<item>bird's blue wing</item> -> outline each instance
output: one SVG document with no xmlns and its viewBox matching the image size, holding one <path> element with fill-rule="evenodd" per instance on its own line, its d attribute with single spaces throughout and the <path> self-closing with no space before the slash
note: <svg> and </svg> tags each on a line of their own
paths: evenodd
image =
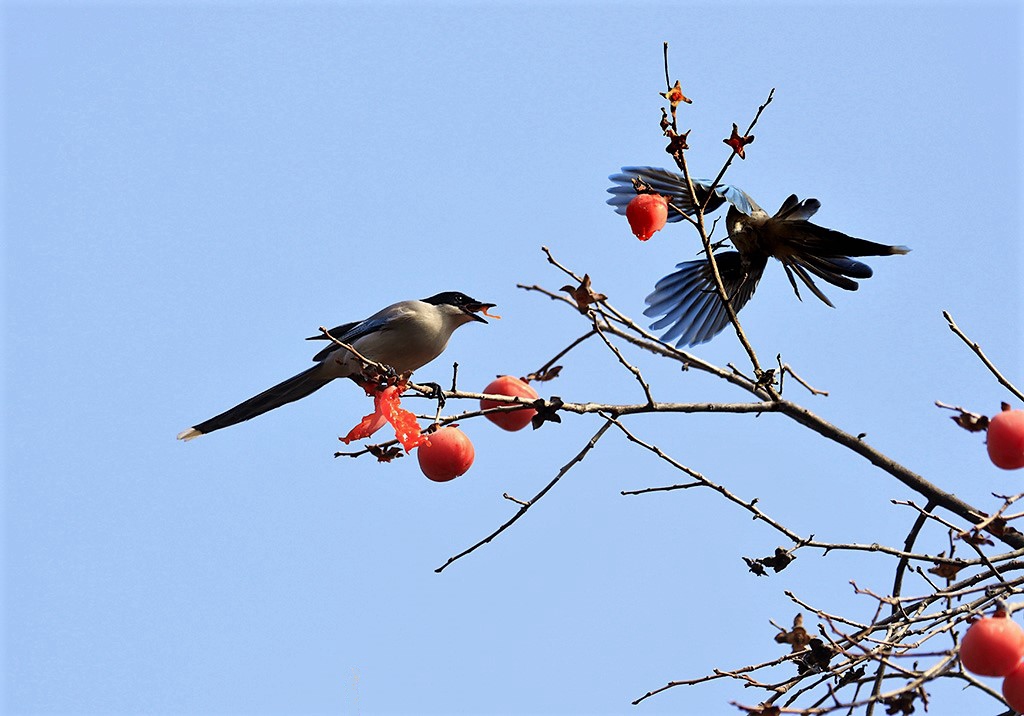
<svg viewBox="0 0 1024 716">
<path fill-rule="evenodd" d="M 640 179 L 650 186 L 656 192 L 670 200 L 668 221 L 676 222 L 682 219 L 680 211 L 693 216 L 696 212 L 685 178 L 680 174 L 659 168 L 651 167 L 623 167 L 620 173 L 614 174 L 608 178 L 615 184 L 607 190 L 612 196 L 607 202 L 620 214 L 625 214 L 626 207 L 636 195 L 632 179 Z M 753 202 L 743 191 L 731 185 L 719 185 L 707 205 L 705 212 L 710 213 L 718 209 L 727 200 L 745 214 L 751 214 L 754 209 Z M 693 183 L 698 202 L 704 202 L 708 197 L 711 181 L 702 179 L 694 179 Z"/>
<path fill-rule="evenodd" d="M 723 196 L 726 200 L 740 211 L 749 215 L 754 213 L 755 209 L 759 208 L 747 194 L 739 188 L 732 185 L 724 184 L 715 188 L 716 195 Z"/>
<path fill-rule="evenodd" d="M 728 314 L 717 292 L 709 263 L 704 259 L 677 264 L 677 270 L 661 279 L 646 300 L 648 307 L 643 314 L 649 317 L 661 316 L 650 326 L 654 330 L 667 329 L 661 337 L 666 342 L 675 342 L 677 346 L 690 346 L 708 342 L 729 324 Z M 744 268 L 739 252 L 726 251 L 715 255 L 719 270 L 735 311 L 739 311 L 750 299 L 763 272 L 766 261 Z"/>
<path fill-rule="evenodd" d="M 355 326 L 358 325 L 359 321 L 342 324 L 330 329 L 328 331 L 332 337 L 337 338 L 344 334 Z M 307 337 L 306 340 L 329 340 L 327 336 L 322 333 L 318 334 L 318 335 Z"/>
<path fill-rule="evenodd" d="M 362 321 L 342 325 L 330 331 L 332 337 L 344 343 L 350 344 L 362 337 L 382 329 L 389 322 L 387 317 L 374 317 Z M 312 360 L 316 362 L 322 361 L 332 352 L 340 347 L 333 343 L 317 353 Z"/>
<path fill-rule="evenodd" d="M 343 342 L 348 343 L 352 343 L 362 337 L 380 330 L 386 326 L 391 321 L 391 317 L 384 316 L 380 317 L 372 317 L 357 323 L 344 332 L 341 336 L 334 336 Z"/>
</svg>

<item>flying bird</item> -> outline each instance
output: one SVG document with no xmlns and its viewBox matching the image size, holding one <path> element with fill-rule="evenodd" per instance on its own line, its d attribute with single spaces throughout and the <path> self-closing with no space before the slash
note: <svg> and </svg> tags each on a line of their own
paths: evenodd
<svg viewBox="0 0 1024 716">
<path fill-rule="evenodd" d="M 390 366 L 400 373 L 416 370 L 438 357 L 444 350 L 453 332 L 460 326 L 470 322 L 488 322 L 477 313 L 487 315 L 487 310 L 496 304 L 479 302 L 463 293 L 448 291 L 420 300 L 402 301 L 391 305 L 363 320 L 340 325 L 328 331 L 334 338 L 353 347 L 367 359 Z M 314 366 L 219 414 L 180 433 L 176 438 L 186 441 L 205 434 L 246 421 L 278 407 L 305 397 L 337 378 L 359 379 L 363 368 L 361 362 L 346 348 L 333 342 L 313 356 Z M 317 335 L 306 340 L 328 340 L 325 335 Z"/>
<path fill-rule="evenodd" d="M 871 277 L 873 272 L 869 266 L 850 257 L 908 254 L 908 247 L 886 245 L 853 237 L 808 221 L 821 206 L 817 199 L 800 200 L 791 194 L 774 215 L 769 215 L 746 193 L 732 185 L 718 185 L 711 191 L 712 181 L 692 180 L 698 206 L 706 201 L 705 213 L 709 214 L 728 202 L 726 225 L 729 239 L 735 249 L 714 254 L 725 289 L 736 313 L 751 299 L 770 257 L 781 262 L 797 297 L 801 298 L 797 279 L 827 306 L 834 305 L 813 281 L 816 277 L 845 290 L 857 291 L 858 281 Z M 647 308 L 643 315 L 660 318 L 650 325 L 653 330 L 666 329 L 662 337 L 666 342 L 675 341 L 677 346 L 692 346 L 710 341 L 729 324 L 728 315 L 718 294 L 710 264 L 706 258 L 677 264 L 675 271 L 658 281 L 653 292 L 646 297 Z M 607 202 L 621 215 L 636 193 L 632 180 L 639 179 L 669 201 L 669 223 L 682 220 L 682 212 L 693 217 L 697 210 L 684 177 L 674 172 L 652 167 L 623 167 L 621 172 L 608 177 L 615 184 L 607 190 L 613 195 Z"/>
</svg>

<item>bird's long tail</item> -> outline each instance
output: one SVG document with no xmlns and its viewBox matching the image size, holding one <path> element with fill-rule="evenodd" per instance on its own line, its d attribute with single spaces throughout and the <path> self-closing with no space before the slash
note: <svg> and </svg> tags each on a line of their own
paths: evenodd
<svg viewBox="0 0 1024 716">
<path fill-rule="evenodd" d="M 845 290 L 854 291 L 858 288 L 857 280 L 870 278 L 873 272 L 869 266 L 850 257 L 899 255 L 908 253 L 909 249 L 904 246 L 891 246 L 857 238 L 801 220 L 779 222 L 777 231 L 784 239 L 774 256 L 783 264 L 796 296 L 800 296 L 794 275 L 822 301 L 829 306 L 834 305 L 815 284 L 811 274 Z"/>
<path fill-rule="evenodd" d="M 317 365 L 272 387 L 216 416 L 185 430 L 176 437 L 180 440 L 189 440 L 204 434 L 246 421 L 281 406 L 307 396 L 329 383 L 334 377 L 324 377 L 321 370 L 322 366 Z"/>
</svg>

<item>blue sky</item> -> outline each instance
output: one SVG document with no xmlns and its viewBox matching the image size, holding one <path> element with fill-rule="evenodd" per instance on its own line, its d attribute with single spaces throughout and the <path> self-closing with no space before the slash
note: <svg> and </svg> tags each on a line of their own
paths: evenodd
<svg viewBox="0 0 1024 716">
<path fill-rule="evenodd" d="M 831 611 L 867 618 L 874 606 L 851 594 L 848 579 L 885 591 L 892 569 L 883 558 L 803 555 L 784 574 L 761 580 L 747 573 L 740 557 L 770 554 L 781 539 L 707 493 L 620 496 L 620 490 L 678 482 L 678 476 L 612 433 L 511 531 L 439 575 L 432 570 L 512 515 L 503 491 L 524 499 L 542 487 L 600 426 L 593 416 L 512 435 L 469 420 L 478 460 L 468 475 L 445 485 L 429 483 L 408 458 L 389 465 L 333 459 L 337 439 L 368 410 L 368 401 L 349 385 L 333 385 L 300 403 L 185 445 L 177 433 L 307 366 L 315 328 L 361 318 L 392 301 L 456 289 L 498 304 L 503 320 L 460 329 L 445 356 L 417 375 L 447 383 L 455 360 L 463 388 L 482 388 L 495 374 L 533 371 L 586 329 L 580 317 L 515 284 L 564 285 L 538 249 L 544 244 L 636 318 L 655 279 L 698 250 L 694 235 L 674 226 L 641 245 L 604 202 L 608 175 L 624 164 L 668 165 L 657 126 L 663 40 L 670 41 L 673 72 L 695 104 L 684 109 L 695 173 L 713 175 L 728 153 L 721 140 L 777 88 L 744 160 L 728 176 L 770 210 L 792 192 L 821 199 L 820 222 L 855 235 L 913 248 L 911 255 L 871 261 L 876 274 L 856 295 L 830 290 L 836 309 L 796 299 L 775 265 L 741 318 L 762 356 L 781 354 L 830 398 L 806 398 L 813 409 L 965 499 L 991 507 L 991 491 L 1021 491 L 1015 477 L 990 466 L 980 437 L 961 432 L 931 403 L 938 399 L 991 413 L 1008 397 L 944 325 L 943 308 L 1021 383 L 1021 9 L 1016 4 L 751 4 L 63 3 L 8 2 L 3 6 L 4 120 L 4 710 L 20 714 L 342 713 L 367 714 L 735 713 L 727 701 L 757 698 L 730 683 L 674 690 L 634 708 L 628 702 L 664 682 L 779 656 L 768 619 L 788 624 L 796 610 L 785 588 Z M 898 542 L 913 518 L 888 500 L 911 495 L 863 461 L 775 416 L 636 417 L 633 429 L 803 532 L 833 540 Z M 636 402 L 639 390 L 596 344 L 574 352 L 559 380 L 540 390 L 572 400 Z M 737 392 L 633 353 L 661 400 L 735 400 Z M 941 716 L 996 708 L 946 687 L 929 710 Z M 744 362 L 738 343 L 727 333 L 697 352 L 715 363 Z"/>
</svg>

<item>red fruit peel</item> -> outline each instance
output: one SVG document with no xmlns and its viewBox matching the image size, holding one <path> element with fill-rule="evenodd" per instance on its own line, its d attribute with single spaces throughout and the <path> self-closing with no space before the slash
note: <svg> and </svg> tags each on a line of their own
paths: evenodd
<svg viewBox="0 0 1024 716">
<path fill-rule="evenodd" d="M 996 466 L 1005 469 L 1019 469 L 1024 467 L 1024 410 L 1012 410 L 1004 402 L 1002 411 L 990 419 L 987 436 L 987 448 L 990 459 Z"/>
<path fill-rule="evenodd" d="M 422 472 L 429 479 L 436 482 L 447 482 L 466 473 L 474 462 L 475 452 L 472 442 L 461 430 L 453 426 L 445 426 L 428 435 L 429 442 L 417 448 L 418 461 Z"/>
<path fill-rule="evenodd" d="M 524 398 L 529 403 L 539 398 L 538 394 L 531 386 L 521 379 L 508 375 L 503 375 L 494 380 L 482 392 L 486 394 Z M 530 424 L 537 411 L 532 408 L 525 408 L 520 410 L 490 413 L 485 415 L 491 422 L 507 431 L 518 431 Z M 480 404 L 482 411 L 510 404 L 488 399 L 481 399 Z"/>
<path fill-rule="evenodd" d="M 641 241 L 646 241 L 656 232 L 665 226 L 668 214 L 667 201 L 664 197 L 656 194 L 639 194 L 631 200 L 626 209 L 626 216 L 632 231 Z"/>
<path fill-rule="evenodd" d="M 1024 630 L 1003 611 L 996 611 L 992 617 L 983 617 L 972 624 L 963 637 L 960 648 L 960 657 L 963 667 L 972 673 L 982 676 L 1005 676 L 1014 670 L 1019 665 L 1024 654 Z"/>
</svg>

